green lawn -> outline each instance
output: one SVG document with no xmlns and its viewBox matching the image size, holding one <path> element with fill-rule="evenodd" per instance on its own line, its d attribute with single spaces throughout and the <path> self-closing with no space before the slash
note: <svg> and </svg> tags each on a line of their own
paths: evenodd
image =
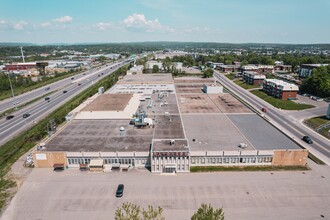
<svg viewBox="0 0 330 220">
<path fill-rule="evenodd" d="M 292 101 L 288 100 L 284 100 L 275 98 L 267 94 L 260 90 L 254 90 L 250 92 L 252 93 L 270 104 L 277 108 L 283 109 L 286 110 L 301 110 L 311 108 L 316 106 L 305 104 L 298 104 Z"/>
<path fill-rule="evenodd" d="M 223 172 L 228 171 L 226 172 L 241 171 L 300 171 L 309 170 L 310 168 L 306 166 L 193 166 L 190 168 L 190 172 Z"/>
<path fill-rule="evenodd" d="M 232 74 L 227 74 L 224 76 L 231 80 L 235 79 L 235 75 L 237 74 L 234 74 L 230 73 Z"/>
<path fill-rule="evenodd" d="M 311 128 L 314 129 L 320 126 L 329 122 L 330 122 L 330 120 L 325 117 L 326 116 L 322 116 L 320 117 L 311 118 L 309 119 L 304 121 L 305 124 Z M 329 139 L 330 139 L 329 127 L 319 130 L 318 133 L 319 133 L 325 137 Z"/>
<path fill-rule="evenodd" d="M 260 88 L 260 86 L 256 85 L 251 85 L 247 84 L 244 82 L 240 80 L 238 80 L 233 82 L 236 82 L 234 83 L 240 86 L 245 89 L 247 89 Z"/>
</svg>

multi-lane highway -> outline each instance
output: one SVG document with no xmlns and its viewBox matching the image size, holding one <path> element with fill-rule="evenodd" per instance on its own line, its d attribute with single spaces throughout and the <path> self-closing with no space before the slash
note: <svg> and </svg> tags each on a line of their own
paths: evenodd
<svg viewBox="0 0 330 220">
<path fill-rule="evenodd" d="M 22 94 L 17 96 L 15 96 L 15 100 L 14 101 L 12 97 L 8 99 L 4 100 L 0 102 L 0 113 L 15 107 L 14 102 L 16 102 L 18 106 L 19 105 L 23 104 L 37 98 L 42 96 L 47 93 L 61 89 L 71 84 L 72 82 L 71 78 L 74 78 L 75 81 L 85 77 L 87 75 L 89 75 L 96 71 L 92 69 L 87 71 L 86 71 L 64 79 L 44 86 L 39 88 Z"/>
<path fill-rule="evenodd" d="M 214 75 L 217 80 L 226 87 L 234 93 L 253 106 L 259 110 L 264 107 L 268 108 L 265 116 L 273 122 L 290 132 L 295 140 L 308 149 L 313 148 L 324 155 L 329 159 L 330 157 L 330 141 L 318 134 L 303 126 L 300 121 L 294 118 L 285 111 L 277 109 L 268 103 L 244 89 L 240 87 L 227 78 L 221 74 L 215 71 Z M 310 145 L 306 143 L 302 143 L 300 140 L 304 135 L 308 135 L 313 139 L 314 143 Z"/>
<path fill-rule="evenodd" d="M 126 63 L 125 61 L 111 64 L 108 66 L 95 70 L 91 70 L 85 73 L 85 75 L 81 74 L 81 76 L 77 77 L 72 81 L 71 78 L 64 80 L 69 82 L 67 85 L 66 82 L 62 82 L 63 84 L 57 88 L 62 88 L 61 89 L 49 95 L 49 100 L 42 99 L 35 102 L 13 113 L 15 117 L 9 120 L 7 120 L 4 118 L 0 120 L 0 146 L 9 140 L 23 131 L 26 130 L 45 117 L 51 112 L 75 96 L 101 79 L 110 74 Z M 30 116 L 26 118 L 23 118 L 23 114 L 30 114 Z M 62 91 L 66 91 L 65 93 Z"/>
</svg>

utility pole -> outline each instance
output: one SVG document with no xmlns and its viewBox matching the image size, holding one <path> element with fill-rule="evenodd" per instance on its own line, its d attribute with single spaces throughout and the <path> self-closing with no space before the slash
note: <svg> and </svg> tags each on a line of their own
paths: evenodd
<svg viewBox="0 0 330 220">
<path fill-rule="evenodd" d="M 23 52 L 23 47 L 20 47 L 21 51 L 22 59 L 23 59 L 23 63 L 25 63 L 25 60 Z"/>
<path fill-rule="evenodd" d="M 10 77 L 10 72 L 8 72 L 8 76 L 11 89 L 13 99 L 13 103 L 15 107 L 16 110 L 17 108 L 17 103 L 14 95 L 14 91 L 12 85 Z"/>
</svg>

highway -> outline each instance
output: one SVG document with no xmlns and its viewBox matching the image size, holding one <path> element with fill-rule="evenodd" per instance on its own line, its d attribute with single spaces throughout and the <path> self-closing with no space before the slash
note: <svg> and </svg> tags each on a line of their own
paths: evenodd
<svg viewBox="0 0 330 220">
<path fill-rule="evenodd" d="M 45 118 L 48 114 L 56 109 L 81 92 L 91 86 L 98 81 L 103 78 L 111 74 L 120 67 L 126 64 L 128 62 L 122 61 L 121 62 L 117 62 L 105 67 L 96 70 L 92 70 L 88 71 L 85 75 L 81 74 L 79 78 L 75 77 L 75 80 L 67 79 L 61 86 L 62 89 L 55 92 L 49 95 L 49 102 L 44 99 L 39 100 L 13 113 L 15 117 L 9 120 L 7 120 L 4 118 L 0 120 L 0 146 L 8 141 L 15 136 L 31 127 L 43 118 Z M 31 114 L 26 118 L 22 118 L 25 113 Z M 66 93 L 62 93 L 65 89 Z M 70 83 L 65 82 L 69 81 Z"/>
<path fill-rule="evenodd" d="M 50 92 L 56 91 L 65 87 L 71 84 L 72 82 L 71 78 L 74 78 L 75 81 L 85 77 L 87 75 L 93 74 L 92 73 L 96 70 L 90 69 L 92 70 L 85 71 L 81 73 L 75 75 L 58 81 L 44 86 L 39 88 L 22 94 L 17 96 L 15 96 L 15 103 L 16 101 L 18 106 L 25 103 L 42 96 Z M 0 102 L 0 113 L 15 107 L 13 98 L 11 97 Z M 14 87 L 14 91 L 15 93 L 15 89 Z M 49 88 L 49 90 L 47 89 L 45 88 Z"/>
<path fill-rule="evenodd" d="M 237 85 L 226 77 L 219 73 L 215 71 L 214 76 L 220 83 L 226 87 L 235 94 L 251 105 L 259 111 L 264 107 L 267 109 L 267 113 L 265 113 L 265 117 L 271 121 L 275 125 L 280 125 L 276 127 L 278 127 L 304 147 L 309 150 L 314 154 L 313 149 L 323 154 L 320 159 L 324 158 L 325 155 L 328 162 L 329 161 L 330 155 L 330 141 L 324 137 L 306 127 L 302 125 L 300 121 L 290 115 L 285 111 L 277 109 L 268 103 L 244 89 Z M 304 135 L 308 135 L 313 139 L 314 143 L 312 144 L 308 144 L 300 140 Z"/>
</svg>

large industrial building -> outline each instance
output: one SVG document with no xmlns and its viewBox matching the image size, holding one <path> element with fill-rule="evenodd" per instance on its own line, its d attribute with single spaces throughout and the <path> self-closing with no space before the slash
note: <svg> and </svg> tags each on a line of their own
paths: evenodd
<svg viewBox="0 0 330 220">
<path fill-rule="evenodd" d="M 113 171 L 118 170 L 128 170 L 134 168 L 146 168 L 155 173 L 173 173 L 190 172 L 190 167 L 197 166 L 278 165 L 305 165 L 308 153 L 263 119 L 228 93 L 220 86 L 215 84 L 213 79 L 191 78 L 174 78 L 169 74 L 142 74 L 140 75 L 127 75 L 109 90 L 102 94 L 97 94 L 89 99 L 71 113 L 73 119 L 69 121 L 55 134 L 44 143 L 34 153 L 34 163 L 36 167 L 51 167 L 62 166 L 71 169 L 83 168 L 90 165 L 93 170 Z"/>
</svg>

